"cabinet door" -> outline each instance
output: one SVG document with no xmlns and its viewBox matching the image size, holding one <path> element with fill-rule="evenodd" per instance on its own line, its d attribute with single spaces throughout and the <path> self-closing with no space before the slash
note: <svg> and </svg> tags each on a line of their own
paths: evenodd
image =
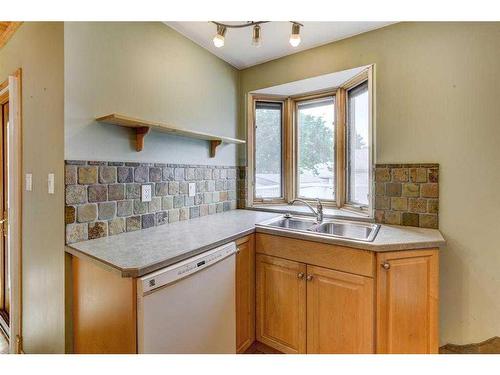
<svg viewBox="0 0 500 375">
<path fill-rule="evenodd" d="M 236 352 L 241 353 L 248 349 L 255 339 L 255 261 L 254 234 L 243 238 L 237 241 L 238 252 L 236 258 Z"/>
<path fill-rule="evenodd" d="M 342 353 L 351 354 L 374 353 L 374 283 L 372 278 L 350 274 L 320 267 L 307 265 L 307 353 L 320 354 L 337 354 Z"/>
<path fill-rule="evenodd" d="M 438 255 L 437 250 L 420 250 L 383 253 L 377 254 L 377 353 L 438 353 Z"/>
<path fill-rule="evenodd" d="M 257 254 L 256 268 L 257 272 L 257 340 L 285 353 L 297 354 L 306 352 L 306 283 L 305 278 L 306 268 L 305 264 L 274 257 Z"/>
</svg>

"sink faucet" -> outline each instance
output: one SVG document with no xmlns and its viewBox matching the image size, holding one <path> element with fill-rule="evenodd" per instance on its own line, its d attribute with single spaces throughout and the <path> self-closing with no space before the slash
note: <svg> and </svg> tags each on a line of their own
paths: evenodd
<svg viewBox="0 0 500 375">
<path fill-rule="evenodd" d="M 290 202 L 290 205 L 292 205 L 296 202 L 300 202 L 306 205 L 316 216 L 316 221 L 320 224 L 323 220 L 323 207 L 321 202 L 319 198 L 316 199 L 317 203 L 317 207 L 316 210 L 307 202 L 301 199 L 295 199 Z"/>
</svg>

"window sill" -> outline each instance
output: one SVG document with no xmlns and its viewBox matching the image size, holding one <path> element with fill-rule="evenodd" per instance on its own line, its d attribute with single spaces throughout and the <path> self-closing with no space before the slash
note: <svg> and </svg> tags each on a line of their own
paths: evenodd
<svg viewBox="0 0 500 375">
<path fill-rule="evenodd" d="M 308 207 L 301 205 L 277 204 L 259 204 L 249 208 L 250 209 L 260 211 L 282 213 L 289 213 L 299 215 L 314 216 Z M 327 218 L 354 220 L 373 222 L 374 218 L 367 213 L 360 213 L 345 209 L 341 209 L 328 207 L 324 207 L 323 211 L 325 219 Z"/>
</svg>

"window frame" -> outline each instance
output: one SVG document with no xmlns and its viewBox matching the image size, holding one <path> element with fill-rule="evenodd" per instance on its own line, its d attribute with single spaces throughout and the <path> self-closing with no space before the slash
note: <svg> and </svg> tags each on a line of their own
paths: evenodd
<svg viewBox="0 0 500 375">
<path fill-rule="evenodd" d="M 253 95 L 251 103 L 251 117 L 249 120 L 249 125 L 248 136 L 249 144 L 248 148 L 252 147 L 251 163 L 249 163 L 249 171 L 252 172 L 248 174 L 249 184 L 249 190 L 251 190 L 251 199 L 253 203 L 262 204 L 282 204 L 287 202 L 286 197 L 287 199 L 286 168 L 285 162 L 286 154 L 286 128 L 287 106 L 287 98 L 281 96 L 265 95 Z M 281 196 L 274 198 L 256 197 L 256 182 L 255 184 L 256 167 L 255 156 L 256 158 L 255 146 L 256 130 L 256 116 L 255 116 L 257 104 L 259 102 L 263 102 L 280 103 L 282 107 L 281 116 Z M 250 185 L 250 176 L 252 182 Z"/>
<path fill-rule="evenodd" d="M 373 169 L 374 161 L 375 144 L 374 131 L 374 116 L 373 112 L 374 108 L 373 81 L 373 70 L 371 66 L 368 69 L 362 72 L 350 80 L 343 84 L 344 96 L 345 103 L 344 108 L 345 112 L 343 116 L 345 133 L 343 139 L 345 143 L 347 139 L 348 113 L 348 91 L 357 87 L 366 82 L 368 86 L 368 123 L 369 129 L 368 133 L 369 153 L 369 169 L 368 173 L 369 185 L 369 193 L 368 206 L 362 205 L 348 201 L 348 183 L 347 172 L 348 148 L 345 146 L 343 158 L 345 164 L 344 168 L 345 172 L 344 177 L 345 177 L 344 186 L 345 191 L 343 195 L 344 199 L 342 207 L 348 210 L 365 213 L 373 217 L 374 207 L 374 173 Z"/>
<path fill-rule="evenodd" d="M 355 82 L 346 89 L 346 119 L 345 124 L 346 128 L 345 139 L 345 161 L 346 165 L 345 182 L 345 205 L 349 207 L 358 209 L 359 210 L 365 210 L 369 208 L 369 204 L 367 205 L 357 202 L 349 200 L 350 190 L 349 186 L 350 182 L 350 177 L 348 172 L 349 154 L 348 138 L 349 116 L 349 92 L 353 91 L 357 89 L 366 83 L 368 96 L 370 95 L 369 89 L 369 85 L 368 78 L 359 82 Z M 372 161 L 371 157 L 372 151 L 372 134 L 371 128 L 369 123 L 368 142 L 370 149 L 368 154 L 369 160 L 368 162 L 370 167 Z M 368 177 L 370 182 L 372 177 L 371 172 L 372 168 L 368 168 Z M 368 105 L 370 105 L 370 98 L 368 98 Z M 372 190 L 369 187 L 369 195 Z M 368 201 L 370 204 L 370 195 L 369 197 Z M 370 112 L 370 107 L 367 111 Z"/>
<path fill-rule="evenodd" d="M 247 94 L 247 180 L 248 184 L 247 207 L 270 204 L 285 204 L 298 197 L 297 159 L 298 155 L 298 140 L 297 111 L 299 102 L 333 96 L 335 103 L 335 144 L 334 164 L 335 168 L 334 178 L 335 200 L 322 200 L 323 206 L 356 212 L 372 217 L 373 213 L 374 186 L 373 175 L 374 149 L 375 150 L 373 113 L 374 105 L 373 82 L 373 66 L 369 66 L 357 75 L 338 87 L 323 91 L 290 96 Z M 283 103 L 282 128 L 282 190 L 283 196 L 279 199 L 260 199 L 255 197 L 255 110 L 257 101 L 278 101 Z M 365 82 L 368 82 L 369 119 L 369 206 L 364 206 L 348 202 L 347 153 L 346 141 L 347 133 L 347 91 Z M 300 198 L 310 203 L 314 203 L 315 199 Z"/>
<path fill-rule="evenodd" d="M 303 197 L 299 195 L 298 163 L 299 153 L 299 139 L 298 135 L 299 131 L 298 116 L 299 107 L 300 103 L 311 101 L 320 100 L 324 98 L 333 98 L 334 104 L 334 114 L 335 118 L 334 123 L 334 166 L 337 166 L 337 152 L 336 154 L 337 144 L 336 140 L 337 138 L 337 102 L 336 91 L 326 91 L 321 93 L 309 95 L 292 97 L 294 111 L 292 120 L 294 136 L 294 146 L 293 161 L 294 167 L 292 171 L 294 184 L 293 197 L 308 202 L 312 202 L 316 200 L 312 198 Z M 321 199 L 322 203 L 327 206 L 332 206 L 336 205 L 337 193 L 337 171 L 333 172 L 335 199 L 331 200 L 327 199 Z"/>
</svg>

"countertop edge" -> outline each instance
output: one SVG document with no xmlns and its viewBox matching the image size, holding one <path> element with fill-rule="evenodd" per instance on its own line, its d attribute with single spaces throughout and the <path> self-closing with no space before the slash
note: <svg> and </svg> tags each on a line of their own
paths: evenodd
<svg viewBox="0 0 500 375">
<path fill-rule="evenodd" d="M 158 270 L 169 266 L 212 249 L 253 233 L 255 233 L 255 225 L 253 228 L 247 229 L 221 239 L 217 241 L 191 250 L 174 257 L 165 260 L 160 262 L 156 262 L 139 268 L 122 268 L 86 253 L 75 248 L 70 244 L 66 244 L 66 252 L 77 257 L 95 262 L 114 272 L 118 272 L 123 278 L 138 278 Z"/>
<path fill-rule="evenodd" d="M 433 248 L 441 248 L 446 244 L 446 240 L 410 242 L 390 244 L 375 244 L 371 242 L 366 242 L 351 240 L 339 239 L 331 237 L 324 237 L 314 234 L 310 234 L 303 232 L 296 232 L 280 231 L 279 229 L 256 226 L 256 233 L 262 233 L 303 240 L 322 243 L 375 252 L 382 252 L 408 250 L 426 249 Z"/>
<path fill-rule="evenodd" d="M 65 252 L 73 256 L 95 263 L 104 268 L 112 272 L 117 273 L 123 277 L 130 277 L 128 276 L 123 276 L 124 270 L 111 263 L 110 263 L 79 250 L 71 246 L 71 244 L 65 244 Z"/>
</svg>

